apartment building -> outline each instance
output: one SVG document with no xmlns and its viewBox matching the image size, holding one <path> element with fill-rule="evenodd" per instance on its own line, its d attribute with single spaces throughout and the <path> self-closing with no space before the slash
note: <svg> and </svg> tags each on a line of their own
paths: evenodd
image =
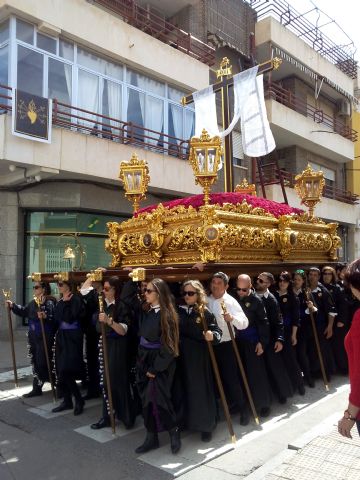
<svg viewBox="0 0 360 480">
<path fill-rule="evenodd" d="M 256 0 L 250 3 L 257 12 L 257 21 L 255 30 L 256 57 L 258 62 L 265 61 L 270 55 L 282 58 L 282 66 L 268 77 L 265 90 L 268 116 L 276 142 L 277 148 L 264 162 L 263 174 L 267 198 L 283 202 L 283 195 L 279 180 L 279 175 L 274 165 L 277 161 L 283 175 L 286 195 L 291 205 L 301 207 L 293 188 L 295 175 L 303 170 L 308 163 L 316 170 L 323 170 L 325 178 L 324 197 L 315 212 L 324 220 L 338 222 L 343 245 L 339 252 L 340 259 L 347 261 L 360 256 L 360 216 L 355 177 L 348 177 L 347 171 L 357 172 L 354 162 L 354 149 L 359 139 L 357 113 L 357 100 L 354 96 L 354 85 L 357 81 L 357 67 L 352 52 L 336 44 L 303 15 L 281 0 Z"/>
</svg>

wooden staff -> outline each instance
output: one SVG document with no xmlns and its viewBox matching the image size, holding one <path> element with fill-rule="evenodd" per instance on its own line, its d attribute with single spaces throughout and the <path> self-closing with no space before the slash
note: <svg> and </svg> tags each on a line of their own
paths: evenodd
<svg viewBox="0 0 360 480">
<path fill-rule="evenodd" d="M 313 332 L 317 351 L 319 359 L 322 376 L 326 391 L 329 391 L 329 385 L 326 374 L 323 357 L 322 354 L 319 339 L 313 312 L 309 309 L 309 313 Z M 305 291 L 306 297 L 308 301 L 311 301 L 311 296 L 312 298 L 311 292 L 309 288 L 306 288 Z M 312 303 L 315 304 L 314 299 L 312 299 Z"/>
<path fill-rule="evenodd" d="M 105 374 L 107 391 L 109 407 L 110 423 L 111 423 L 112 433 L 115 434 L 115 420 L 114 416 L 112 394 L 110 376 L 108 358 L 107 342 L 106 335 L 105 324 L 102 322 L 100 322 L 102 339 L 103 353 L 104 370 Z M 101 293 L 98 295 L 99 313 L 104 313 L 104 308 L 102 295 Z"/>
<path fill-rule="evenodd" d="M 41 301 L 39 297 L 35 296 L 34 295 L 34 300 L 38 308 L 38 310 L 40 314 L 39 318 L 40 322 L 42 335 L 44 350 L 46 361 L 48 371 L 49 379 L 51 385 L 51 389 L 53 397 L 53 402 L 56 402 L 57 399 L 55 390 L 54 385 L 50 363 L 47 341 L 44 324 L 44 320 L 42 316 L 41 305 Z"/>
<path fill-rule="evenodd" d="M 8 323 L 9 335 L 11 348 L 14 377 L 15 386 L 19 388 L 18 379 L 16 362 L 15 349 L 14 341 L 13 328 L 11 314 L 11 310 L 10 305 L 6 301 L 10 301 L 11 289 L 7 291 L 3 289 L 2 291 L 5 299 L 5 305 L 7 309 Z"/>
<path fill-rule="evenodd" d="M 232 443 L 236 443 L 236 437 L 234 432 L 230 414 L 225 395 L 217 363 L 212 343 L 208 341 L 206 341 L 208 348 L 216 381 L 220 395 L 225 415 L 226 420 Z M 205 309 L 204 305 L 198 305 L 198 309 L 202 323 L 204 332 L 205 334 L 208 330 L 208 327 L 205 315 Z"/>
<path fill-rule="evenodd" d="M 255 422 L 258 426 L 260 423 L 259 418 L 256 411 L 251 392 L 248 383 L 244 367 L 239 353 L 235 339 L 234 334 L 232 327 L 229 322 L 226 322 L 232 343 L 233 348 L 234 352 L 238 365 L 244 385 L 250 406 Z M 221 305 L 223 315 L 227 314 L 227 308 L 224 300 L 222 300 Z"/>
</svg>

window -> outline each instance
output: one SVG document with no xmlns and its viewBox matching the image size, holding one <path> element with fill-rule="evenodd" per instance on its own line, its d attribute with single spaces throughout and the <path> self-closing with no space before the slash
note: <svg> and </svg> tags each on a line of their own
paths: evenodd
<svg viewBox="0 0 360 480">
<path fill-rule="evenodd" d="M 91 112 L 98 112 L 99 108 L 99 77 L 95 75 L 79 69 L 78 74 L 78 107 Z M 96 115 L 89 114 L 85 112 L 79 112 L 80 117 L 81 115 L 85 119 L 78 119 L 78 124 L 93 128 L 97 117 Z"/>
<path fill-rule="evenodd" d="M 65 40 L 61 39 L 59 39 L 59 56 L 67 60 L 72 61 L 74 60 L 74 47 L 73 43 L 71 43 Z"/>
<path fill-rule="evenodd" d="M 7 45 L 1 48 L 0 49 L 0 84 L 4 85 L 8 85 L 8 47 Z M 5 101 L 5 99 L 1 99 L 0 101 Z M 4 90 L 3 93 L 5 93 Z"/>
<path fill-rule="evenodd" d="M 16 38 L 26 43 L 33 44 L 34 44 L 34 29 L 33 25 L 30 24 L 19 19 L 17 19 L 16 22 Z"/>
<path fill-rule="evenodd" d="M 100 57 L 94 53 L 79 47 L 78 46 L 77 53 L 77 59 L 79 64 L 89 69 L 101 74 L 112 77 L 121 81 L 123 77 L 123 70 L 122 66 L 108 60 L 104 58 Z"/>
<path fill-rule="evenodd" d="M 123 134 L 119 129 L 121 125 L 119 121 L 115 121 L 121 119 L 122 115 L 122 86 L 109 80 L 104 80 L 104 84 L 102 100 L 102 111 L 103 115 L 107 116 L 112 118 L 114 120 L 103 120 L 104 123 L 109 123 L 109 128 L 103 126 L 103 130 L 107 130 L 113 132 L 111 133 L 117 136 L 121 136 Z"/>
<path fill-rule="evenodd" d="M 55 59 L 49 57 L 48 70 L 48 98 L 57 98 L 61 102 L 71 104 L 72 73 L 71 66 Z"/>
<path fill-rule="evenodd" d="M 17 80 L 17 88 L 32 94 L 42 96 L 43 94 L 43 55 L 18 44 Z"/>
<path fill-rule="evenodd" d="M 122 217 L 117 217 L 97 213 L 63 212 L 29 212 L 26 216 L 26 226 L 25 249 L 26 253 L 25 264 L 26 276 L 34 272 L 55 272 L 72 270 L 72 259 L 64 259 L 64 248 L 67 243 L 73 248 L 77 245 L 73 235 L 79 232 L 79 240 L 85 252 L 83 269 L 88 271 L 99 266 L 107 266 L 111 260 L 110 255 L 104 250 L 104 240 L 107 236 L 107 222 L 116 220 L 120 221 L 126 219 Z M 25 295 L 27 303 L 32 297 L 31 282 L 27 282 Z M 79 262 L 78 253 L 75 261 Z"/>
<path fill-rule="evenodd" d="M 0 45 L 9 39 L 9 22 L 8 20 L 0 24 Z"/>
<path fill-rule="evenodd" d="M 40 33 L 37 33 L 37 47 L 50 53 L 56 54 L 57 44 L 57 43 L 56 39 L 47 36 Z"/>
</svg>

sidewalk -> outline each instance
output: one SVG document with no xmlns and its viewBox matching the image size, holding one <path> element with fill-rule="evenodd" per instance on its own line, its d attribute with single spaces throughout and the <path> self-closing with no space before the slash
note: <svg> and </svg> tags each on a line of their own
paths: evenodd
<svg viewBox="0 0 360 480">
<path fill-rule="evenodd" d="M 326 419 L 319 425 L 288 446 L 288 450 L 282 452 L 270 461 L 245 478 L 249 480 L 336 480 L 360 480 L 360 439 L 355 425 L 352 431 L 353 439 L 348 439 L 338 434 L 337 429 L 337 422 L 342 414 L 335 414 Z"/>
<path fill-rule="evenodd" d="M 16 362 L 17 368 L 27 367 L 30 365 L 30 361 L 27 356 L 28 352 L 27 343 L 27 328 L 22 328 L 14 331 L 15 348 L 15 352 Z M 8 334 L 4 332 L 0 337 L 0 372 L 12 371 L 13 369 L 11 347 Z"/>
</svg>

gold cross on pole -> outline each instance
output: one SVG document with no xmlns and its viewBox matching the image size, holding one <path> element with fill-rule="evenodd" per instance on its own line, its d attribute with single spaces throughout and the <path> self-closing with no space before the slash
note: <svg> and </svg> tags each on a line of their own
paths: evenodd
<svg viewBox="0 0 360 480">
<path fill-rule="evenodd" d="M 229 88 L 233 87 L 234 84 L 232 72 L 232 67 L 228 58 L 224 57 L 220 64 L 220 68 L 216 71 L 219 81 L 212 85 L 214 93 L 221 92 L 221 98 L 222 124 L 224 130 L 226 130 L 230 124 L 231 120 L 230 116 L 229 93 Z M 233 192 L 234 187 L 233 170 L 232 134 L 231 133 L 224 138 L 224 192 Z M 274 70 L 278 69 L 282 62 L 280 58 L 276 57 L 258 65 L 258 75 Z M 181 102 L 183 106 L 190 104 L 194 102 L 193 95 L 189 95 L 182 98 Z"/>
</svg>

